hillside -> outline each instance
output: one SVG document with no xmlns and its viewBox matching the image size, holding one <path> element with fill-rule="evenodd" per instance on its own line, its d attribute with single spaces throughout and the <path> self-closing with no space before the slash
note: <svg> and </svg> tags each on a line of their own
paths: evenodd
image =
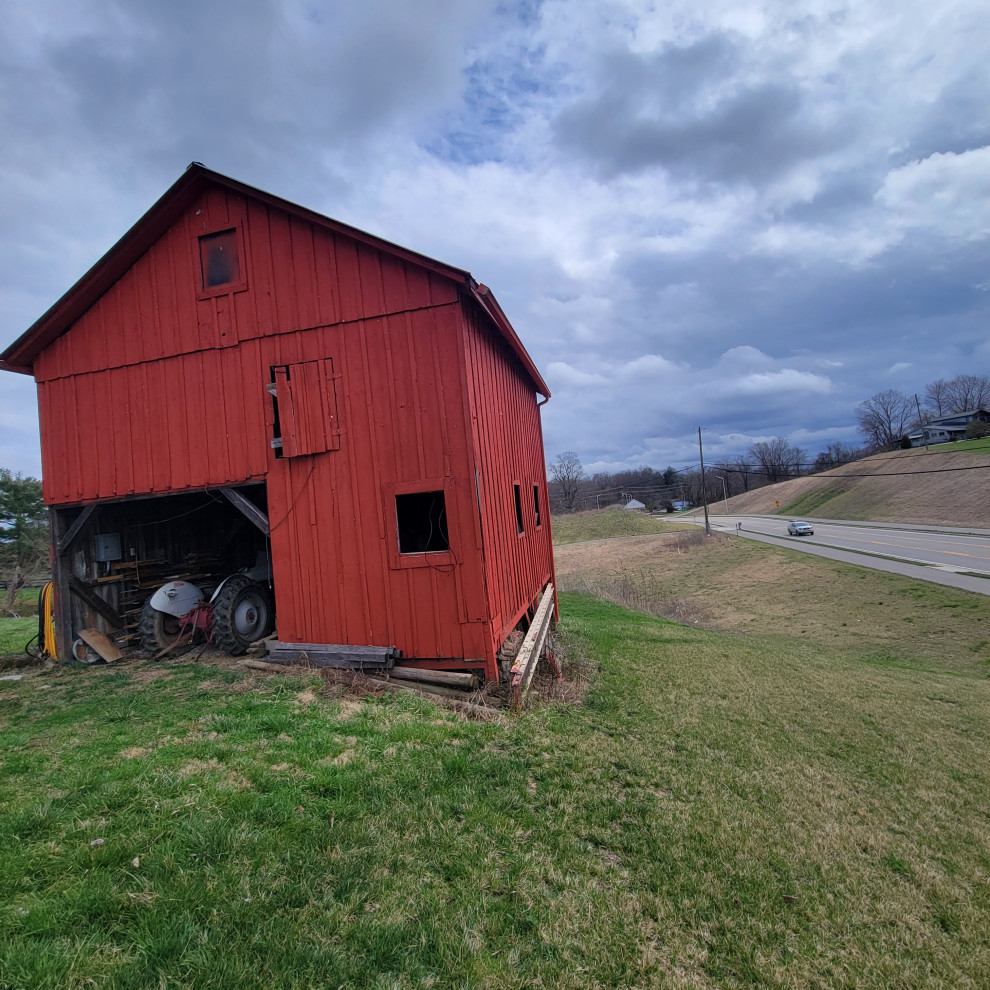
<svg viewBox="0 0 990 990">
<path fill-rule="evenodd" d="M 979 527 L 990 528 L 990 442 L 985 446 L 961 450 L 944 447 L 921 448 L 878 455 L 814 476 L 794 479 L 731 498 L 728 502 L 729 513 L 798 515 L 819 518 Z M 724 503 L 719 500 L 710 504 L 710 513 L 724 514 Z M 860 477 L 881 474 L 887 477 Z"/>
</svg>

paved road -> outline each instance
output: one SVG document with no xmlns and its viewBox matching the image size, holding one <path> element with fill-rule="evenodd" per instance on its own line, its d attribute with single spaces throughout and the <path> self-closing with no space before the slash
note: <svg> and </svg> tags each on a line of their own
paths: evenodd
<svg viewBox="0 0 990 990">
<path fill-rule="evenodd" d="M 725 532 L 736 532 L 736 524 L 741 523 L 740 536 L 777 545 L 782 545 L 838 560 L 990 595 L 990 531 L 962 530 L 945 527 L 929 528 L 883 524 L 849 523 L 825 520 L 807 520 L 814 524 L 815 536 L 791 537 L 785 532 L 789 518 L 775 516 L 711 515 L 712 529 Z M 703 518 L 699 513 L 691 520 L 703 526 Z"/>
</svg>

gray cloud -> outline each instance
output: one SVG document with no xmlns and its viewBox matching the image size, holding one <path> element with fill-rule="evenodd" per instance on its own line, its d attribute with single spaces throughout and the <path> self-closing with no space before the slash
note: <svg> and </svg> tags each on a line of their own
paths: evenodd
<svg viewBox="0 0 990 990">
<path fill-rule="evenodd" d="M 737 72 L 740 56 L 737 45 L 723 35 L 714 35 L 684 48 L 670 48 L 651 57 L 627 52 L 612 54 L 603 61 L 598 93 L 566 108 L 555 121 L 556 138 L 563 149 L 583 155 L 598 166 L 604 175 L 613 176 L 660 166 L 680 177 L 727 183 L 744 182 L 761 185 L 787 171 L 794 163 L 840 146 L 851 138 L 849 126 L 828 126 L 814 121 L 806 106 L 806 97 L 795 83 L 750 80 Z"/>
</svg>

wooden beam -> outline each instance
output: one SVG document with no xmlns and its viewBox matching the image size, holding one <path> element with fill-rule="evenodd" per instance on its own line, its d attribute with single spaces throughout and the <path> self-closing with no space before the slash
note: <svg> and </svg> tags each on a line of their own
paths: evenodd
<svg viewBox="0 0 990 990">
<path fill-rule="evenodd" d="M 64 554 L 57 549 L 63 544 L 64 522 L 64 511 L 51 506 L 48 511 L 50 532 L 50 541 L 53 549 L 52 560 L 53 588 L 53 615 L 55 635 L 56 657 L 59 661 L 66 662 L 72 659 L 71 648 L 74 639 L 71 626 L 71 608 L 69 586 L 69 563 Z"/>
<path fill-rule="evenodd" d="M 390 647 L 357 646 L 348 644 L 321 644 L 303 643 L 299 644 L 274 641 L 266 643 L 268 660 L 278 663 L 300 663 L 314 667 L 327 667 L 362 670 L 389 670 L 401 652 Z"/>
<path fill-rule="evenodd" d="M 401 662 L 402 666 L 408 669 L 416 669 L 469 671 L 484 672 L 486 665 L 486 661 L 475 659 L 438 659 L 408 658 L 402 657 Z"/>
<path fill-rule="evenodd" d="M 269 519 L 267 515 L 235 488 L 229 487 L 221 487 L 220 492 L 259 529 L 267 536 L 270 532 Z"/>
<path fill-rule="evenodd" d="M 411 691 L 421 695 L 438 697 L 470 703 L 473 693 L 455 688 L 438 685 L 419 684 L 387 680 L 375 676 L 376 681 L 381 680 L 382 684 L 387 686 L 389 690 L 400 690 Z"/>
<path fill-rule="evenodd" d="M 88 504 L 83 507 L 80 513 L 75 520 L 69 527 L 62 536 L 57 546 L 57 553 L 62 554 L 66 553 L 72 543 L 78 535 L 82 528 L 87 523 L 97 510 L 98 506 L 95 504 Z"/>
<path fill-rule="evenodd" d="M 465 699 L 464 692 L 458 692 L 448 689 L 442 696 L 436 688 L 431 689 L 424 685 L 381 680 L 382 686 L 386 692 L 406 691 L 435 702 L 449 704 L 453 709 L 480 719 L 489 721 L 503 719 L 506 713 L 505 709 L 480 705 Z"/>
<path fill-rule="evenodd" d="M 529 690 L 540 656 L 543 651 L 552 618 L 555 599 L 553 584 L 548 584 L 541 601 L 512 668 L 511 681 L 514 707 L 518 710 L 522 705 Z"/>
<path fill-rule="evenodd" d="M 111 625 L 116 629 L 123 629 L 125 625 L 124 619 L 120 615 L 107 601 L 93 591 L 88 585 L 75 575 L 70 573 L 68 579 L 69 589 L 73 593 Z"/>
<path fill-rule="evenodd" d="M 472 673 L 415 668 L 396 665 L 389 671 L 389 676 L 397 679 L 443 685 L 471 690 L 477 687 L 478 680 L 476 675 Z"/>
</svg>

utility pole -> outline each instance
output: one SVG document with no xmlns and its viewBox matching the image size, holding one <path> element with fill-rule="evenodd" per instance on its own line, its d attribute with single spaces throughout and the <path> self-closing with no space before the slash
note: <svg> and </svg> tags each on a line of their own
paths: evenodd
<svg viewBox="0 0 990 990">
<path fill-rule="evenodd" d="M 727 488 L 725 478 L 722 476 L 713 476 L 721 481 L 723 489 L 724 504 L 725 510 L 725 514 L 728 515 L 727 494 Z"/>
<path fill-rule="evenodd" d="M 707 497 L 705 482 L 705 471 L 703 458 L 702 429 L 699 425 L 698 431 L 700 467 L 701 473 L 701 488 L 703 501 L 705 522 L 705 530 L 707 535 L 711 535 Z"/>
<path fill-rule="evenodd" d="M 922 416 L 919 399 L 917 393 L 915 393 L 916 406 L 918 413 L 919 425 L 922 430 L 922 435 L 926 442 L 925 443 L 926 452 L 928 452 L 928 445 L 926 437 L 925 426 Z"/>
</svg>

